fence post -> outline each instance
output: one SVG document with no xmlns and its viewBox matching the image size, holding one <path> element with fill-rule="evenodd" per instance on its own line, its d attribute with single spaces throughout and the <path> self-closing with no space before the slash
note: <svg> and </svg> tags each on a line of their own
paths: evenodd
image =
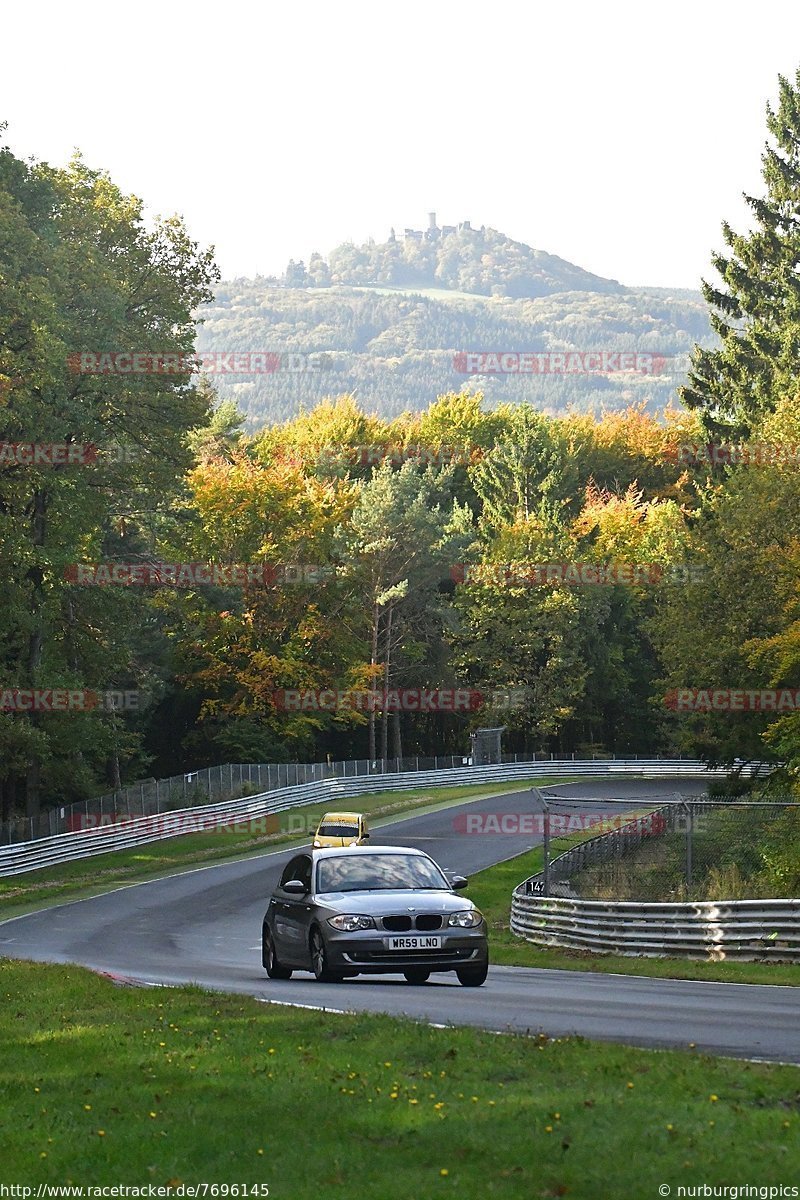
<svg viewBox="0 0 800 1200">
<path fill-rule="evenodd" d="M 549 806 L 539 788 L 532 788 L 533 793 L 540 803 L 544 817 L 543 826 L 543 895 L 550 896 L 550 830 L 549 826 L 550 816 Z"/>
<path fill-rule="evenodd" d="M 686 813 L 686 830 L 685 853 L 685 880 L 687 891 L 691 888 L 692 884 L 693 863 L 692 858 L 693 847 L 692 842 L 692 834 L 693 816 L 691 806 L 687 801 L 684 805 Z"/>
</svg>

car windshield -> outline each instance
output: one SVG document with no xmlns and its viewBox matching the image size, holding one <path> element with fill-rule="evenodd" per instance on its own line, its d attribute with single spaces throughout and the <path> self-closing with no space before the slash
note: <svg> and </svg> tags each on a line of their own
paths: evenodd
<svg viewBox="0 0 800 1200">
<path fill-rule="evenodd" d="M 343 838 L 357 836 L 358 832 L 358 827 L 356 823 L 340 822 L 327 822 L 320 825 L 317 832 L 318 836 L 329 837 L 339 837 Z"/>
<path fill-rule="evenodd" d="M 363 890 L 394 889 L 442 889 L 450 886 L 436 865 L 424 856 L 383 853 L 372 855 L 359 855 L 325 858 L 317 864 L 317 892 L 347 892 Z"/>
</svg>

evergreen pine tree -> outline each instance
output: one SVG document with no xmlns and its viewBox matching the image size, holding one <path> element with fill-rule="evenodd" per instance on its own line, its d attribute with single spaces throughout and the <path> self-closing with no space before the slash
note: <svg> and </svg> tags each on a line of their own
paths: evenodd
<svg viewBox="0 0 800 1200">
<path fill-rule="evenodd" d="M 711 323 L 722 343 L 718 349 L 694 347 L 688 385 L 679 390 L 686 406 L 699 411 L 711 436 L 746 437 L 765 414 L 772 411 L 781 396 L 795 393 L 800 385 L 800 279 L 796 270 L 800 261 L 800 69 L 793 84 L 780 75 L 777 111 L 767 105 L 767 126 L 775 144 L 766 143 L 762 160 L 766 197 L 744 196 L 757 219 L 752 233 L 737 235 L 726 221 L 723 225 L 724 240 L 731 254 L 714 253 L 711 260 L 723 283 L 719 288 L 703 280 L 703 294 L 711 309 Z"/>
</svg>

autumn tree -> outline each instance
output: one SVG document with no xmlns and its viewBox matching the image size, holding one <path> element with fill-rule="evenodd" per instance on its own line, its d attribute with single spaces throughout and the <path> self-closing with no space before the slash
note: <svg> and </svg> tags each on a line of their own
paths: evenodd
<svg viewBox="0 0 800 1200">
<path fill-rule="evenodd" d="M 375 471 L 371 479 L 358 485 L 357 499 L 348 526 L 341 532 L 340 555 L 361 594 L 370 629 L 370 667 L 375 684 L 387 690 L 401 683 L 428 687 L 442 684 L 441 644 L 446 604 L 440 585 L 450 577 L 450 568 L 463 558 L 464 547 L 472 537 L 470 513 L 451 496 L 452 469 L 437 472 L 429 468 L 422 471 L 410 460 L 397 469 L 387 462 Z M 388 712 L 384 710 L 381 720 L 381 758 L 388 758 Z M 376 757 L 376 713 L 370 713 L 369 757 Z M 401 756 L 399 715 L 395 712 L 395 757 Z"/>
</svg>

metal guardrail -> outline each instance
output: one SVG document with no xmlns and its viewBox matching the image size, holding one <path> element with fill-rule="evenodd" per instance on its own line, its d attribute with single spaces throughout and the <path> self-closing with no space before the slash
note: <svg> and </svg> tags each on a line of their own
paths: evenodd
<svg viewBox="0 0 800 1200">
<path fill-rule="evenodd" d="M 628 902 L 607 902 L 528 895 L 518 889 L 513 893 L 510 928 L 513 934 L 539 945 L 619 954 L 624 956 L 701 958 L 705 960 L 769 960 L 800 963 L 800 899 L 751 900 L 651 904 Z"/>
<path fill-rule="evenodd" d="M 169 778 L 141 780 L 113 792 L 69 804 L 47 807 L 37 817 L 16 816 L 0 825 L 0 846 L 49 837 L 87 827 L 109 817 L 144 817 L 190 807 L 198 807 L 239 798 L 249 791 L 251 795 L 331 778 L 365 777 L 392 773 L 449 770 L 472 765 L 472 758 L 464 755 L 434 755 L 384 759 L 343 760 L 330 762 L 265 764 L 261 763 L 227 764 L 193 770 Z M 522 754 L 502 755 L 501 763 L 523 763 L 554 760 L 555 755 L 542 753 Z M 592 761 L 614 760 L 614 755 L 592 754 Z"/>
<path fill-rule="evenodd" d="M 340 777 L 367 776 L 392 772 L 447 769 L 469 765 L 469 759 L 461 754 L 381 760 L 345 760 L 330 762 L 265 764 L 261 763 L 225 764 L 192 770 L 166 778 L 141 780 L 112 792 L 73 803 L 46 808 L 37 817 L 17 816 L 0 825 L 0 846 L 48 837 L 86 827 L 108 818 L 150 816 L 189 807 L 197 807 L 235 799 L 245 794 L 259 795 L 267 791 Z M 536 761 L 537 755 L 523 757 Z"/>
<path fill-rule="evenodd" d="M 574 896 L 542 895 L 545 874 L 541 871 L 520 883 L 512 894 L 510 929 L 513 934 L 535 944 L 626 956 L 701 958 L 705 960 L 769 960 L 800 963 L 800 899 L 663 902 L 653 903 L 626 901 L 584 900 Z M 618 829 L 586 840 L 564 852 L 549 864 L 549 887 L 559 887 L 558 878 L 632 851 L 647 838 L 671 831 L 681 804 L 671 804 L 631 820 Z M 694 804 L 693 808 L 714 808 L 714 804 Z"/>
<path fill-rule="evenodd" d="M 668 777 L 728 774 L 724 770 L 708 771 L 699 760 L 560 760 L 453 768 L 442 771 L 407 772 L 345 778 L 335 778 L 275 790 L 231 801 L 176 810 L 169 813 L 120 820 L 88 830 L 70 832 L 0 848 L 0 876 L 11 876 L 63 863 L 170 838 L 182 833 L 219 829 L 235 821 L 250 820 L 296 807 L 319 803 L 330 805 L 343 799 L 369 793 L 460 784 L 534 779 L 555 774 L 598 776 L 619 774 L 655 777 Z"/>
</svg>

